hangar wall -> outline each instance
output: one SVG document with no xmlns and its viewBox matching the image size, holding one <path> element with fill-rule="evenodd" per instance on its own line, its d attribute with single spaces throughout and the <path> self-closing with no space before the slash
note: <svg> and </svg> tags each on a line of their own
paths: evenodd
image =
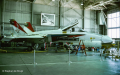
<svg viewBox="0 0 120 75">
<path fill-rule="evenodd" d="M 89 32 L 95 33 L 99 33 L 99 28 L 97 23 L 96 22 L 97 18 L 96 20 L 96 11 L 92 10 L 85 10 L 84 15 L 85 15 L 84 18 L 84 22 L 85 30 Z"/>
<path fill-rule="evenodd" d="M 0 35 L 1 37 L 1 33 L 2 29 L 1 30 L 2 22 L 2 1 L 0 1 Z"/>
<path fill-rule="evenodd" d="M 68 2 L 64 3 L 61 7 L 61 25 L 60 23 L 61 28 L 62 28 L 75 22 L 76 18 L 78 21 L 80 23 L 72 28 L 75 28 L 75 31 L 78 31 L 81 27 L 82 29 L 82 19 L 83 19 L 81 6 L 75 3 L 71 3 Z M 72 30 L 71 28 L 70 30 Z"/>
<path fill-rule="evenodd" d="M 97 21 L 96 16 L 96 11 L 90 10 L 84 10 L 84 18 L 83 17 L 83 11 L 82 13 L 83 9 L 83 6 L 79 4 L 81 3 L 79 1 L 77 2 L 68 2 L 64 3 L 61 7 L 62 7 L 61 10 L 61 25 L 59 26 L 63 27 L 70 24 L 72 21 L 73 23 L 76 18 L 79 22 L 79 24 L 73 28 L 75 28 L 75 31 L 78 31 L 81 27 L 82 29 L 82 20 L 84 19 L 84 30 L 88 31 L 89 32 L 95 33 L 99 33 L 99 28 L 97 24 L 96 23 L 96 19 Z"/>
<path fill-rule="evenodd" d="M 3 34 L 4 34 L 8 35 L 13 33 L 16 31 L 13 30 L 13 26 L 9 23 L 9 19 L 15 19 L 20 25 L 24 25 L 25 22 L 30 22 L 31 20 L 31 3 L 30 3 L 25 2 L 27 3 L 23 2 L 16 1 L 18 2 L 12 1 L 4 0 L 3 5 L 4 5 L 3 8 L 4 6 L 3 11 L 3 15 L 2 13 L 3 19 L 3 24 L 4 22 L 3 27 Z"/>
<path fill-rule="evenodd" d="M 59 3 L 58 1 L 52 2 L 46 2 L 39 4 L 34 3 L 34 4 L 27 2 L 21 2 L 17 1 L 16 3 L 16 1 L 4 0 L 3 5 L 4 6 L 3 11 L 3 15 L 2 13 L 3 18 L 1 19 L 3 19 L 2 23 L 3 21 L 2 27 L 3 25 L 2 29 L 3 28 L 2 32 L 3 36 L 4 34 L 8 35 L 14 33 L 15 31 L 13 30 L 13 26 L 9 24 L 9 19 L 15 19 L 20 25 L 24 25 L 25 22 L 31 22 L 33 27 L 35 31 L 46 30 L 58 29 L 59 27 L 59 18 L 60 20 L 60 28 L 62 28 L 69 25 L 73 23 L 76 18 L 79 22 L 79 24 L 73 28 L 75 28 L 75 31 L 78 31 L 81 27 L 82 29 L 82 18 L 83 20 L 82 12 L 83 10 L 81 5 L 77 2 L 76 3 L 70 2 L 68 2 L 64 3 L 63 1 L 63 5 L 61 2 L 61 6 L 59 9 Z M 89 10 L 85 10 L 84 15 L 85 15 L 84 20 L 84 27 L 86 31 L 90 32 L 97 33 L 99 32 L 98 25 L 96 23 L 96 11 Z M 41 23 L 41 13 L 55 14 L 55 26 L 42 26 Z M 59 11 L 60 9 L 60 13 Z M 60 15 L 60 19 L 59 17 Z"/>
<path fill-rule="evenodd" d="M 57 2 L 53 3 L 54 5 L 53 6 L 40 4 L 33 4 L 33 24 L 35 27 L 36 31 L 47 30 L 58 29 L 59 25 L 58 23 L 59 19 L 59 7 L 57 6 Z M 41 23 L 41 13 L 54 14 L 55 14 L 55 26 L 42 26 Z"/>
</svg>

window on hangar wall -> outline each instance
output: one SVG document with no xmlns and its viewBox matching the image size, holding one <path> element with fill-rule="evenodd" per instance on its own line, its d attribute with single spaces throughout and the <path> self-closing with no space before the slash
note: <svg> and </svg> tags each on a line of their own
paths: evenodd
<svg viewBox="0 0 120 75">
<path fill-rule="evenodd" d="M 114 12 L 116 13 L 112 13 L 107 15 L 108 17 L 107 22 L 108 26 L 108 30 L 107 33 L 109 37 L 114 38 L 120 38 L 120 12 Z"/>
</svg>

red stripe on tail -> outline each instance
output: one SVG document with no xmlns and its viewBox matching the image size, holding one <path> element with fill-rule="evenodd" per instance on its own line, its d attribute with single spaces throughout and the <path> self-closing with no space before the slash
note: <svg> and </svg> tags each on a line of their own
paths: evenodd
<svg viewBox="0 0 120 75">
<path fill-rule="evenodd" d="M 17 28 L 26 33 L 23 29 L 14 19 L 10 19 L 10 23 L 16 27 Z"/>
<path fill-rule="evenodd" d="M 28 24 L 25 26 L 33 32 L 35 32 L 31 24 L 29 23 L 31 22 L 25 22 Z"/>
</svg>

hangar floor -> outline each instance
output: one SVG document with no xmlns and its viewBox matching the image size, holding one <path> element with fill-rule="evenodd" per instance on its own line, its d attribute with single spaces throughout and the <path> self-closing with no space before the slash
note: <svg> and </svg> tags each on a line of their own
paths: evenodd
<svg viewBox="0 0 120 75">
<path fill-rule="evenodd" d="M 31 53 L 0 53 L 0 75 L 120 75 L 120 60 L 116 60 L 116 62 L 113 58 L 113 60 L 110 58 L 106 58 L 102 57 L 103 61 L 101 61 L 100 53 L 94 52 L 87 52 L 87 56 L 84 55 L 84 53 L 80 53 L 80 51 L 76 56 L 75 53 L 71 54 L 70 55 L 70 61 L 73 63 L 68 63 L 68 56 L 69 58 L 68 52 L 64 53 L 36 53 L 36 65 L 33 64 L 34 59 L 33 55 L 35 54 Z"/>
</svg>

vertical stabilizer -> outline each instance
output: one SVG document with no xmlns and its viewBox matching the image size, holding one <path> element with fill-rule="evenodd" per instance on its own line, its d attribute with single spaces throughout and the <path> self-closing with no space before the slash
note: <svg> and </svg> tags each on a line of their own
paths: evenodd
<svg viewBox="0 0 120 75">
<path fill-rule="evenodd" d="M 29 23 L 31 22 L 26 22 L 23 29 L 24 29 L 25 32 L 29 35 L 31 35 L 34 31 L 35 33 L 34 29 L 33 29 L 31 24 Z"/>
<path fill-rule="evenodd" d="M 31 22 L 26 22 L 25 25 L 27 28 L 33 32 L 35 32 L 31 24 L 29 23 Z"/>
<path fill-rule="evenodd" d="M 14 25 L 14 26 L 25 33 L 26 33 L 23 29 L 14 19 L 10 19 L 10 24 Z"/>
</svg>

